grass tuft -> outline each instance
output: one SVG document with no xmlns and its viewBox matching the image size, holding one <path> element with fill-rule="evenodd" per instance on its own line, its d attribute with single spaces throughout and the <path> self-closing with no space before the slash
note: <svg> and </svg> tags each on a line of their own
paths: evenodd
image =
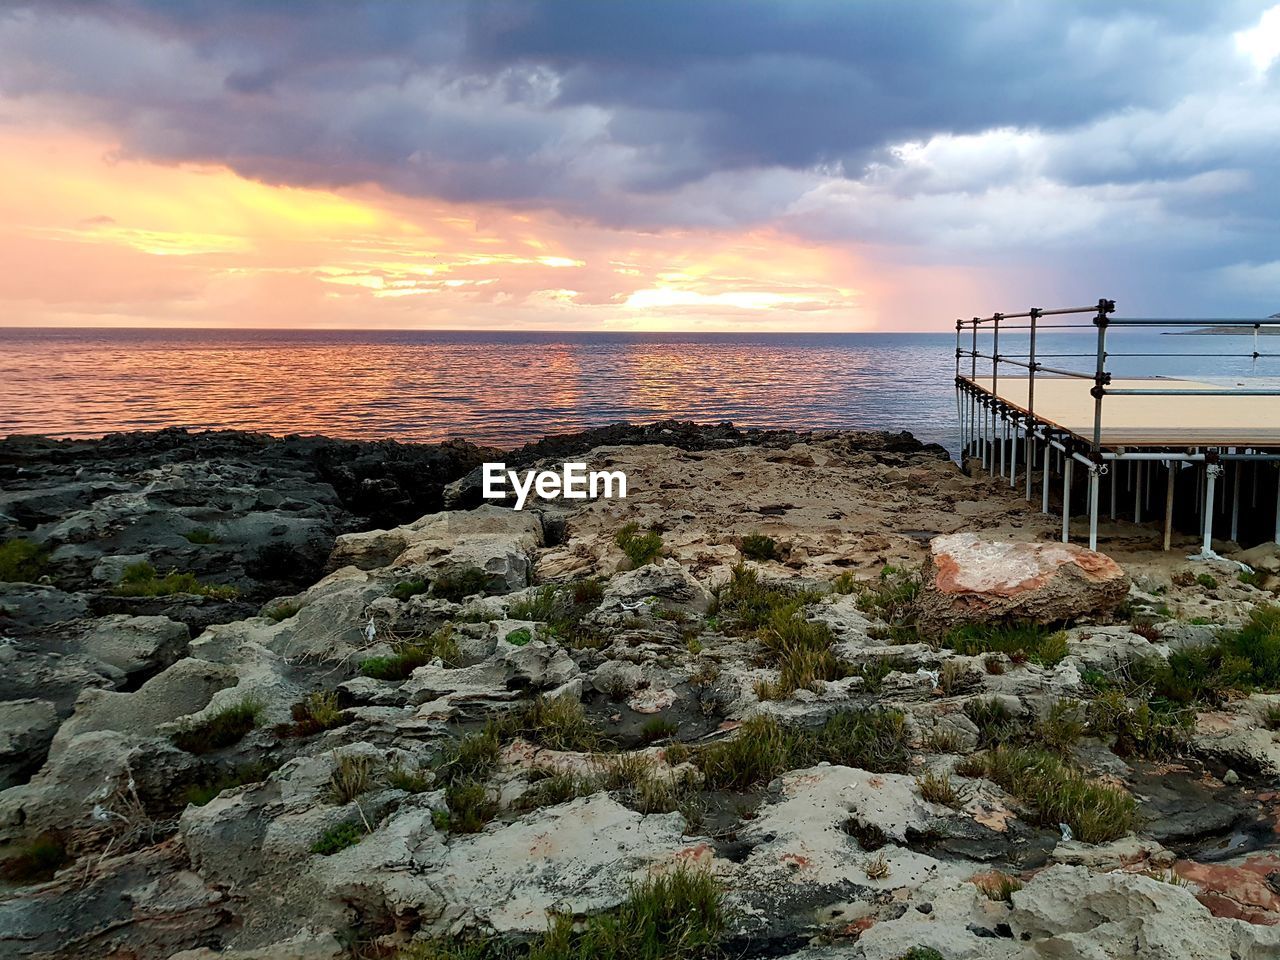
<svg viewBox="0 0 1280 960">
<path fill-rule="evenodd" d="M 337 853 L 360 842 L 366 834 L 362 827 L 353 823 L 343 823 L 326 829 L 310 849 L 312 853 L 329 856 Z"/>
<path fill-rule="evenodd" d="M 309 694 L 291 707 L 291 714 L 294 721 L 293 735 L 305 737 L 340 726 L 350 721 L 350 716 L 338 706 L 338 697 L 336 692 L 317 691 Z"/>
<path fill-rule="evenodd" d="M 262 711 L 261 703 L 251 697 L 223 708 L 211 716 L 201 721 L 192 723 L 175 732 L 170 738 L 176 747 L 190 753 L 197 754 L 210 753 L 236 744 L 257 725 Z"/>
<path fill-rule="evenodd" d="M 473 566 L 461 566 L 437 571 L 430 585 L 430 591 L 432 595 L 455 602 L 459 602 L 472 595 L 486 593 L 489 576 L 484 570 Z"/>
<path fill-rule="evenodd" d="M 0 582 L 36 582 L 46 573 L 48 553 L 36 544 L 24 539 L 13 539 L 0 542 Z"/>
<path fill-rule="evenodd" d="M 399 601 L 404 602 L 415 596 L 428 592 L 430 586 L 426 581 L 420 580 L 400 581 L 391 589 L 390 596 Z"/>
<path fill-rule="evenodd" d="M 217 599 L 234 599 L 240 594 L 234 586 L 208 584 L 202 583 L 191 573 L 170 572 L 161 578 L 153 566 L 145 560 L 125 566 L 116 594 L 123 596 L 143 597 L 166 596 L 178 594 L 191 594 Z"/>
<path fill-rule="evenodd" d="M 916 779 L 916 783 L 923 799 L 928 802 L 954 808 L 959 808 L 959 794 L 950 776 L 945 774 L 930 772 Z"/>
<path fill-rule="evenodd" d="M 328 781 L 327 794 L 329 801 L 338 805 L 346 805 L 371 789 L 374 784 L 374 765 L 371 757 L 349 754 L 344 754 L 337 757 L 337 763 Z"/>
<path fill-rule="evenodd" d="M 745 558 L 760 561 L 776 560 L 778 556 L 776 540 L 766 535 L 753 533 L 743 537 L 740 549 L 742 554 Z"/>
<path fill-rule="evenodd" d="M 633 569 L 651 563 L 661 555 L 663 547 L 661 535 L 654 531 L 650 531 L 643 534 L 639 533 L 639 525 L 633 521 L 623 526 L 615 535 L 615 542 L 628 558 Z"/>
<path fill-rule="evenodd" d="M 446 625 L 428 637 L 421 637 L 402 642 L 398 645 L 394 655 L 368 658 L 359 663 L 361 674 L 378 680 L 397 681 L 407 679 L 416 668 L 429 664 L 438 657 L 446 667 L 458 667 L 461 662 L 461 653 L 453 636 L 452 626 Z"/>
<path fill-rule="evenodd" d="M 1052 667 L 1067 656 L 1067 637 L 1064 631 L 1053 630 L 1034 624 L 969 624 L 952 631 L 944 643 L 959 654 L 973 656 L 985 653 L 1004 653 L 1016 660 L 1030 660 L 1043 666 Z"/>
<path fill-rule="evenodd" d="M 968 759 L 965 765 L 966 776 L 976 770 L 1034 809 L 1037 823 L 1052 827 L 1062 823 L 1068 824 L 1077 838 L 1087 843 L 1102 843 L 1124 836 L 1132 829 L 1137 819 L 1136 802 L 1127 791 L 1089 778 L 1051 752 L 1032 748 L 998 746 Z"/>
<path fill-rule="evenodd" d="M 221 543 L 221 539 L 212 532 L 206 528 L 196 528 L 183 534 L 183 535 L 190 543 L 198 545 L 208 545 Z"/>
</svg>

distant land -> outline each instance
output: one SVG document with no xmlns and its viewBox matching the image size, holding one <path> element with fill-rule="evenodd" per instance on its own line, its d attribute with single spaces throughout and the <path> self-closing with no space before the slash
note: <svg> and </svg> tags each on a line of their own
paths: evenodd
<svg viewBox="0 0 1280 960">
<path fill-rule="evenodd" d="M 1166 331 L 1165 335 L 1252 335 L 1254 331 L 1254 325 L 1247 323 L 1198 328 L 1186 330 Z M 1257 329 L 1261 335 L 1280 335 L 1280 325 L 1275 326 L 1264 326 Z M 1272 320 L 1280 319 L 1280 313 L 1270 315 L 1267 319 Z"/>
</svg>

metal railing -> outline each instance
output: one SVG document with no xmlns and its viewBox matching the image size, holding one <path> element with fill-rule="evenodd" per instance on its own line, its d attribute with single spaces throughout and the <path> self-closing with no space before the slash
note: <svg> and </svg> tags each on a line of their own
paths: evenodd
<svg viewBox="0 0 1280 960">
<path fill-rule="evenodd" d="M 1243 327 L 1253 329 L 1253 350 L 1247 353 L 1225 352 L 1195 354 L 1199 358 L 1242 358 L 1255 360 L 1280 357 L 1280 353 L 1264 353 L 1259 350 L 1258 336 L 1262 327 L 1280 327 L 1280 317 L 1258 318 L 1120 318 L 1111 316 L 1116 309 L 1115 300 L 1100 299 L 1095 305 L 1050 309 L 1033 308 L 1023 313 L 996 313 L 988 317 L 956 320 L 956 379 L 961 380 L 961 361 L 965 356 L 971 359 L 970 380 L 976 381 L 979 359 L 991 360 L 992 395 L 998 398 L 1001 363 L 1027 370 L 1027 414 L 1034 418 L 1035 380 L 1037 373 L 1092 380 L 1091 395 L 1094 399 L 1092 447 L 1095 454 L 1101 451 L 1103 420 L 1103 400 L 1107 396 L 1280 396 L 1280 389 L 1225 387 L 1218 389 L 1190 389 L 1175 387 L 1112 388 L 1112 372 L 1107 369 L 1107 360 L 1113 357 L 1133 358 L 1185 357 L 1189 355 L 1162 351 L 1112 353 L 1106 350 L 1108 330 L 1113 327 Z M 1036 354 L 1036 332 L 1047 329 L 1079 330 L 1080 323 L 1050 324 L 1039 323 L 1043 317 L 1093 314 L 1091 322 L 1097 331 L 1096 350 L 1089 353 Z M 1028 353 L 1001 353 L 999 347 L 1000 331 L 1029 331 Z M 1044 357 L 1055 359 L 1090 358 L 1095 361 L 1092 371 L 1073 370 L 1047 365 L 1039 361 Z M 988 326 L 992 337 L 991 354 L 978 350 L 978 334 Z M 966 327 L 972 331 L 971 349 L 962 348 L 962 333 Z M 1025 320 L 1029 322 L 1009 324 L 1011 320 Z"/>
</svg>

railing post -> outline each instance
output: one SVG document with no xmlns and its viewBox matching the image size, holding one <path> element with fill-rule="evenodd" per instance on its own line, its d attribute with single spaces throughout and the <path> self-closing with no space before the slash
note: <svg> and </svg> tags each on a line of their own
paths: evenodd
<svg viewBox="0 0 1280 960">
<path fill-rule="evenodd" d="M 996 431 L 995 418 L 997 414 L 998 390 L 999 336 L 999 326 L 1002 314 L 996 312 L 993 316 L 992 383 L 991 387 L 992 401 L 993 426 L 992 435 L 993 443 L 999 436 L 1000 447 L 998 472 L 1003 476 L 1005 460 L 1005 443 L 1003 429 Z M 997 468 L 997 461 L 993 450 L 991 473 L 995 475 Z"/>
<path fill-rule="evenodd" d="M 1063 493 L 1062 516 L 1062 543 L 1069 543 L 1069 530 L 1072 477 L 1074 458 L 1066 451 L 1063 455 Z"/>
<path fill-rule="evenodd" d="M 1029 312 L 1030 331 L 1029 335 L 1027 425 L 1026 436 L 1026 464 L 1027 470 L 1025 499 L 1030 501 L 1032 496 L 1032 477 L 1034 465 L 1034 400 L 1035 376 L 1037 367 L 1036 350 L 1037 321 L 1041 313 L 1040 308 L 1032 308 Z"/>
<path fill-rule="evenodd" d="M 1214 515 L 1214 500 L 1216 479 L 1222 471 L 1221 464 L 1206 461 L 1206 473 L 1204 505 L 1202 553 L 1206 555 L 1211 552 Z"/>
<path fill-rule="evenodd" d="M 1115 310 L 1115 301 L 1100 299 L 1097 305 L 1097 314 L 1093 320 L 1098 329 L 1097 351 L 1095 383 L 1091 393 L 1095 399 L 1095 409 L 1093 439 L 1093 450 L 1096 455 L 1101 450 L 1102 406 L 1105 387 L 1111 380 L 1105 369 L 1106 353 L 1106 332 L 1108 321 L 1108 314 Z"/>
</svg>

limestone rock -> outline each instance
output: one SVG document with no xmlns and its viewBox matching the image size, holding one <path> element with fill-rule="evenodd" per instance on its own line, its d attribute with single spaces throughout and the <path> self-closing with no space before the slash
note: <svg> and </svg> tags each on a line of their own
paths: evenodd
<svg viewBox="0 0 1280 960">
<path fill-rule="evenodd" d="M 0 790 L 25 781 L 26 777 L 38 768 L 57 729 L 59 721 L 55 705 L 47 700 L 30 698 L 19 700 L 0 702 Z"/>
<path fill-rule="evenodd" d="M 642 615 L 648 609 L 656 608 L 672 612 L 703 615 L 710 606 L 712 596 L 679 562 L 668 558 L 657 564 L 650 564 L 616 575 L 608 581 L 601 603 L 594 614 L 595 618 Z"/>
<path fill-rule="evenodd" d="M 1007 619 L 1043 623 L 1072 620 L 1083 615 L 1105 613 L 1120 604 L 1129 592 L 1129 576 L 1108 556 L 1071 544 L 994 541 L 970 532 L 933 538 L 922 576 L 922 587 L 918 603 L 918 624 L 922 633 L 937 636 L 958 625 Z"/>
<path fill-rule="evenodd" d="M 1040 955 L 1069 960 L 1166 960 L 1172 956 L 1185 960 L 1218 960 L 1225 957 L 1252 960 L 1276 956 L 1280 948 L 1280 929 L 1214 917 L 1187 889 L 1140 875 L 1121 873 L 1091 874 L 1086 868 L 1058 864 L 1043 871 L 1013 896 L 1013 909 L 1008 922 L 1016 937 L 1034 942 Z"/>
</svg>

